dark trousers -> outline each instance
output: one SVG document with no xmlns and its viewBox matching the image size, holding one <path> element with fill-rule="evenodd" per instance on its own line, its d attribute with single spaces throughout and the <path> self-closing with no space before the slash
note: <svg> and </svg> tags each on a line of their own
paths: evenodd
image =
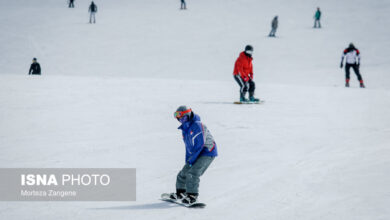
<svg viewBox="0 0 390 220">
<path fill-rule="evenodd" d="M 272 28 L 271 32 L 269 33 L 269 37 L 275 37 L 275 35 L 277 28 Z"/>
<path fill-rule="evenodd" d="M 234 75 L 234 78 L 239 85 L 240 87 L 240 95 L 241 97 L 245 97 L 247 91 L 248 92 L 249 90 L 249 95 L 251 98 L 254 94 L 255 88 L 255 83 L 251 80 L 247 81 L 249 82 L 244 82 L 244 80 L 238 75 Z"/>
<path fill-rule="evenodd" d="M 319 28 L 321 28 L 321 24 L 319 19 L 315 19 L 314 26 L 314 28 L 317 28 L 317 24 Z"/>
<path fill-rule="evenodd" d="M 361 75 L 359 69 L 358 65 L 356 63 L 352 64 L 350 64 L 346 63 L 345 68 L 346 76 L 346 80 L 349 81 L 350 79 L 350 67 L 351 69 L 351 66 L 354 71 L 359 81 L 362 81 L 363 80 Z"/>
<path fill-rule="evenodd" d="M 69 1 L 69 8 L 74 8 L 74 1 Z"/>
</svg>

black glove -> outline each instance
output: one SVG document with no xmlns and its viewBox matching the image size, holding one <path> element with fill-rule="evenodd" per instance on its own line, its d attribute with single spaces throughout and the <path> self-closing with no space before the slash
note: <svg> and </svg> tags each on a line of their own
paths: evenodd
<svg viewBox="0 0 390 220">
<path fill-rule="evenodd" d="M 340 68 L 343 68 L 343 63 L 341 63 L 340 66 Z"/>
</svg>

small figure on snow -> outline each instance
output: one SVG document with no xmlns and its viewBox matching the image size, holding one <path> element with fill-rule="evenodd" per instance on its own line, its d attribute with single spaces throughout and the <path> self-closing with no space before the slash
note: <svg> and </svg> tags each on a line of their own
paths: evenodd
<svg viewBox="0 0 390 220">
<path fill-rule="evenodd" d="M 275 34 L 278 27 L 278 16 L 275 16 L 272 21 L 271 24 L 271 29 L 272 27 L 270 34 L 269 32 L 269 37 L 275 37 Z"/>
<path fill-rule="evenodd" d="M 240 102 L 247 102 L 249 101 L 254 102 L 258 102 L 259 100 L 260 99 L 254 97 L 255 89 L 255 84 L 253 80 L 253 69 L 252 60 L 253 48 L 251 45 L 247 45 L 244 51 L 240 53 L 240 54 L 235 63 L 234 70 L 233 74 L 234 78 L 239 85 L 240 87 Z M 246 99 L 246 94 L 249 90 L 249 99 L 250 100 Z"/>
<path fill-rule="evenodd" d="M 181 0 L 181 8 L 179 9 L 184 10 L 188 9 L 186 8 L 186 4 L 185 0 Z"/>
<path fill-rule="evenodd" d="M 321 28 L 321 24 L 320 22 L 321 16 L 321 12 L 319 7 L 317 7 L 317 10 L 314 16 L 315 21 L 314 23 L 314 27 L 312 28 Z"/>
<path fill-rule="evenodd" d="M 343 65 L 344 57 L 346 57 L 346 63 L 345 67 L 346 77 L 346 82 L 345 86 L 349 88 L 350 74 L 350 70 L 351 66 L 357 76 L 360 83 L 360 88 L 365 88 L 365 86 L 361 75 L 359 70 L 361 62 L 360 61 L 360 51 L 352 44 L 354 43 L 350 43 L 348 47 L 343 52 L 341 60 L 340 68 L 343 68 Z"/>
<path fill-rule="evenodd" d="M 95 15 L 97 12 L 97 8 L 96 4 L 92 1 L 89 7 L 90 17 L 89 23 L 92 23 L 92 19 L 94 24 L 95 22 L 96 24 L 96 20 Z"/>
<path fill-rule="evenodd" d="M 217 155 L 217 147 L 212 135 L 205 125 L 200 121 L 200 117 L 194 113 L 191 109 L 185 106 L 179 106 L 173 116 L 182 124 L 178 129 L 182 129 L 183 140 L 185 144 L 186 151 L 185 164 L 181 171 L 177 174 L 176 189 L 176 193 L 170 193 L 170 199 L 178 200 L 178 199 L 182 201 L 182 203 L 190 205 L 196 203 L 199 193 L 198 187 L 199 189 L 200 176 L 203 175 L 206 170 Z"/>
<path fill-rule="evenodd" d="M 37 58 L 33 58 L 33 60 L 29 70 L 29 75 L 41 75 L 41 69 L 40 65 L 37 61 Z"/>
<path fill-rule="evenodd" d="M 74 8 L 74 0 L 70 0 L 68 2 L 69 4 L 69 8 Z"/>
</svg>

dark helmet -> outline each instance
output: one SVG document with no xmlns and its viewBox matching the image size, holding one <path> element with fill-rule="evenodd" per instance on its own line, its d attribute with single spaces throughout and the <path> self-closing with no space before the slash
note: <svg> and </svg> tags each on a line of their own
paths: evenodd
<svg viewBox="0 0 390 220">
<path fill-rule="evenodd" d="M 352 43 L 350 43 L 349 46 L 349 48 L 355 48 L 354 44 Z"/>
<path fill-rule="evenodd" d="M 251 45 L 247 45 L 245 48 L 245 52 L 249 51 L 253 52 L 253 47 Z"/>
<path fill-rule="evenodd" d="M 192 119 L 193 115 L 192 109 L 187 107 L 188 106 L 182 105 L 183 106 L 179 106 L 176 111 L 175 110 L 174 117 L 177 119 L 179 119 L 186 115 L 188 115 L 190 119 L 191 117 Z"/>
<path fill-rule="evenodd" d="M 36 59 L 34 56 L 33 61 L 37 61 L 37 57 Z"/>
</svg>

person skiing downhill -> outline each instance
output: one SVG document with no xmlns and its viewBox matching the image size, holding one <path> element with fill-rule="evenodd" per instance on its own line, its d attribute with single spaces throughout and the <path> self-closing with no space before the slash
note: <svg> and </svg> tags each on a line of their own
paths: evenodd
<svg viewBox="0 0 390 220">
<path fill-rule="evenodd" d="M 341 60 L 340 68 L 344 68 L 343 67 L 344 56 L 346 59 L 345 69 L 346 77 L 346 81 L 345 86 L 349 88 L 350 74 L 350 68 L 352 67 L 360 83 L 360 88 L 365 88 L 365 86 L 361 75 L 359 70 L 360 68 L 361 61 L 360 55 L 360 51 L 352 44 L 354 43 L 350 43 L 348 47 L 344 50 L 342 55 Z"/>
<path fill-rule="evenodd" d="M 260 99 L 254 97 L 255 89 L 255 84 L 253 80 L 253 69 L 252 60 L 253 48 L 251 45 L 247 45 L 244 51 L 240 53 L 240 54 L 235 63 L 234 70 L 233 74 L 234 78 L 239 85 L 240 87 L 240 102 L 247 102 L 249 101 L 254 102 L 258 102 L 259 100 Z M 249 99 L 250 100 L 246 99 L 246 94 L 249 90 Z"/>
<path fill-rule="evenodd" d="M 321 16 L 321 12 L 319 7 L 317 7 L 317 10 L 314 16 L 315 21 L 314 24 L 313 28 L 321 28 L 321 24 L 320 22 Z"/>
<path fill-rule="evenodd" d="M 275 34 L 278 27 L 278 16 L 275 16 L 272 21 L 271 24 L 271 32 L 269 33 L 269 37 L 275 37 Z"/>
<path fill-rule="evenodd" d="M 186 148 L 185 165 L 177 175 L 176 186 L 176 193 L 171 193 L 169 198 L 175 200 L 181 200 L 182 203 L 190 205 L 196 203 L 199 193 L 199 187 L 200 177 L 207 169 L 217 155 L 217 147 L 213 137 L 205 125 L 200 121 L 200 117 L 189 108 L 185 106 L 179 106 L 173 116 L 182 124 L 178 129 L 182 130 L 183 140 Z"/>
<path fill-rule="evenodd" d="M 41 69 L 40 65 L 37 61 L 37 58 L 33 58 L 33 60 L 29 70 L 29 75 L 41 75 Z"/>
<path fill-rule="evenodd" d="M 89 7 L 90 17 L 89 24 L 90 22 L 91 24 L 93 19 L 93 23 L 97 23 L 96 22 L 95 14 L 97 13 L 97 8 L 96 4 L 92 1 Z"/>
</svg>

